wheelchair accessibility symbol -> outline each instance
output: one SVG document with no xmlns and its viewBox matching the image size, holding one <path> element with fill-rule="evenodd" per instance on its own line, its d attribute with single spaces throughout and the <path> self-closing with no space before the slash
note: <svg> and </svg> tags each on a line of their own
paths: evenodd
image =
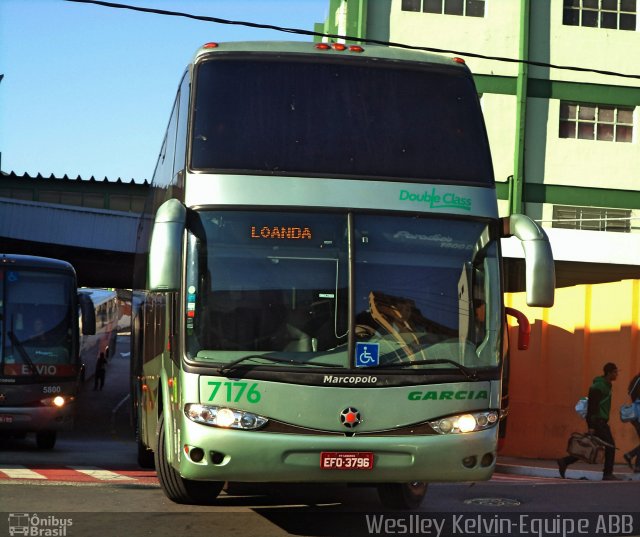
<svg viewBox="0 0 640 537">
<path fill-rule="evenodd" d="M 377 366 L 379 363 L 379 343 L 370 343 L 360 342 L 356 344 L 355 354 L 356 352 L 356 367 L 366 367 Z"/>
</svg>

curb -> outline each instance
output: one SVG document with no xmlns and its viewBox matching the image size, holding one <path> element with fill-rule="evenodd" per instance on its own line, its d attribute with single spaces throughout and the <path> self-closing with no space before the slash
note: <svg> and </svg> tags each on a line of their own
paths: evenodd
<svg viewBox="0 0 640 537">
<path fill-rule="evenodd" d="M 537 477 L 562 479 L 559 474 L 555 461 L 545 461 L 546 465 L 542 466 L 529 465 L 522 463 L 518 464 L 508 463 L 497 463 L 495 468 L 496 472 L 507 474 Z M 569 467 L 566 472 L 566 480 L 579 480 L 602 481 L 602 470 L 589 470 L 578 467 L 573 468 Z M 620 471 L 620 468 L 616 468 L 614 472 L 620 479 L 627 481 L 640 481 L 640 473 L 630 473 L 625 467 L 625 471 Z"/>
</svg>

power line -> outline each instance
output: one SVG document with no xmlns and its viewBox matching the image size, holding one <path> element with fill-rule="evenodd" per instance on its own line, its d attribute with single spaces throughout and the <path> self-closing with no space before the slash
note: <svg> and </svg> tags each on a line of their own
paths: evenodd
<svg viewBox="0 0 640 537">
<path fill-rule="evenodd" d="M 533 66 L 569 71 L 590 73 L 634 79 L 640 79 L 640 74 L 629 74 L 612 71 L 572 66 L 561 65 L 535 61 L 504 57 L 486 55 L 477 53 L 430 47 L 418 46 L 395 42 L 337 34 L 324 33 L 307 30 L 253 22 L 232 20 L 153 8 L 147 8 L 98 0 L 64 0 L 70 2 L 97 5 L 112 8 L 129 10 L 160 15 L 181 17 L 220 24 L 241 26 L 260 29 L 267 29 L 286 33 L 351 41 L 388 46 L 412 50 L 449 54 L 516 64 L 525 64 Z"/>
</svg>

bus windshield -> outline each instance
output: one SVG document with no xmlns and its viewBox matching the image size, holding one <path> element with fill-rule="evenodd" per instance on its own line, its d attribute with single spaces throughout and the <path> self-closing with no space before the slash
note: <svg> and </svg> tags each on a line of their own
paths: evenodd
<svg viewBox="0 0 640 537">
<path fill-rule="evenodd" d="M 0 312 L 2 351 L 0 372 L 6 376 L 37 376 L 42 375 L 71 376 L 77 373 L 75 359 L 68 350 L 72 348 L 72 333 L 71 300 L 74 281 L 72 276 L 32 270 L 6 270 L 0 270 Z"/>
<path fill-rule="evenodd" d="M 250 58 L 236 59 L 222 56 L 199 63 L 196 67 L 190 166 L 194 170 L 238 172 L 244 173 L 375 179 L 387 178 L 418 182 L 452 182 L 493 187 L 493 172 L 477 94 L 470 75 L 464 71 L 444 66 L 422 67 L 377 59 L 360 63 L 313 58 L 306 61 L 303 56 L 284 59 L 253 54 Z"/>
<path fill-rule="evenodd" d="M 487 265 L 498 261 L 495 241 L 478 248 L 488 226 L 484 222 L 409 216 L 396 216 L 299 213 L 200 211 L 190 213 L 185 301 L 186 355 L 192 360 L 223 364 L 249 356 L 264 365 L 270 358 L 276 365 L 358 367 L 347 351 L 350 333 L 356 342 L 365 342 L 378 350 L 379 360 L 375 365 L 390 367 L 434 367 L 418 361 L 448 359 L 470 367 L 496 366 L 495 336 L 487 327 L 488 309 L 499 307 L 499 300 L 485 292 Z M 349 327 L 350 309 L 353 326 Z"/>
</svg>

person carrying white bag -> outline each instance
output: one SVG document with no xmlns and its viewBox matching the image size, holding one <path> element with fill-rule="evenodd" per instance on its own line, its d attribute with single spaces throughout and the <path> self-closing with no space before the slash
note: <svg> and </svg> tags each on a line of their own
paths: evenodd
<svg viewBox="0 0 640 537">
<path fill-rule="evenodd" d="M 608 423 L 610 414 L 612 390 L 612 382 L 616 380 L 618 375 L 618 367 L 613 363 L 609 362 L 603 366 L 603 375 L 595 378 L 589 390 L 586 417 L 588 433 L 602 440 L 605 444 L 605 456 L 602 481 L 608 481 L 621 479 L 613 474 L 615 451 L 615 443 Z M 564 478 L 568 466 L 579 460 L 577 456 L 569 455 L 557 460 L 560 476 Z"/>
<path fill-rule="evenodd" d="M 629 385 L 628 392 L 632 402 L 635 407 L 637 418 L 631 422 L 635 429 L 639 439 L 640 439 L 640 417 L 640 372 L 631 381 Z M 640 473 L 640 442 L 635 448 L 623 455 L 625 460 L 634 473 Z"/>
</svg>

